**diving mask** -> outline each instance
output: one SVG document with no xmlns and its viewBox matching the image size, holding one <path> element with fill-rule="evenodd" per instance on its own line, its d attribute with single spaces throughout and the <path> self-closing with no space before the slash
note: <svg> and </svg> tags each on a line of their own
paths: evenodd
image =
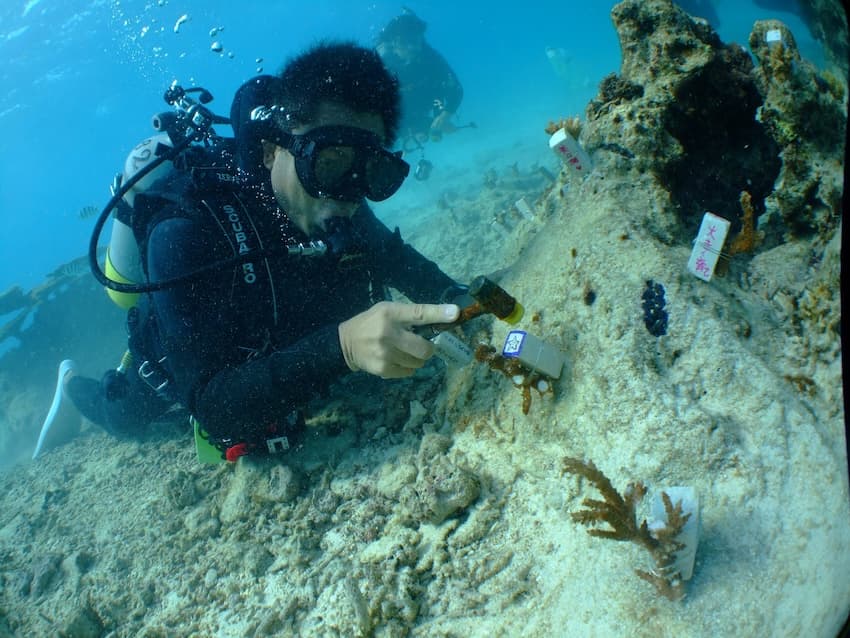
<svg viewBox="0 0 850 638">
<path fill-rule="evenodd" d="M 392 152 L 384 148 L 380 137 L 371 131 L 355 127 L 338 125 L 318 127 L 302 134 L 295 134 L 282 130 L 271 122 L 266 113 L 256 116 L 252 113 L 252 119 L 265 119 L 268 124 L 262 134 L 264 138 L 286 149 L 294 156 L 296 172 L 303 187 L 312 197 L 332 199 L 349 202 L 358 202 L 365 198 L 374 201 L 384 201 L 398 190 L 410 171 L 410 165 L 401 158 L 401 152 Z"/>
</svg>

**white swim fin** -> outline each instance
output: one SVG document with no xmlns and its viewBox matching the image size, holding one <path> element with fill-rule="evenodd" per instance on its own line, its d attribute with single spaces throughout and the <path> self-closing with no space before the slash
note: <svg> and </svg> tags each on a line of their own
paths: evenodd
<svg viewBox="0 0 850 638">
<path fill-rule="evenodd" d="M 81 416 L 68 397 L 64 395 L 64 382 L 67 375 L 73 371 L 76 365 L 72 360 L 63 360 L 59 366 L 57 382 L 53 400 L 40 432 L 32 458 L 35 459 L 43 452 L 66 443 L 79 434 L 82 422 Z"/>
</svg>

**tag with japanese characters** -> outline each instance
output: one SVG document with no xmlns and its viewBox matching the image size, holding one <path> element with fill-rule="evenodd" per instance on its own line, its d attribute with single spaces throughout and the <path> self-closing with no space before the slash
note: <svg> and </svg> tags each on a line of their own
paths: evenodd
<svg viewBox="0 0 850 638">
<path fill-rule="evenodd" d="M 730 227 L 730 222 L 709 212 L 705 212 L 688 264 L 688 270 L 697 277 L 707 282 L 711 280 L 725 240 Z"/>
<path fill-rule="evenodd" d="M 589 157 L 577 140 L 570 135 L 565 129 L 561 128 L 552 135 L 549 142 L 550 147 L 561 160 L 566 165 L 576 173 L 583 176 L 589 173 L 591 169 L 591 161 Z"/>
</svg>

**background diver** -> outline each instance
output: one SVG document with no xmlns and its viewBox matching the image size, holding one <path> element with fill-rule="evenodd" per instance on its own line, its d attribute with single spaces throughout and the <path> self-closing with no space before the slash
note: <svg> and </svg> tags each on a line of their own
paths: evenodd
<svg viewBox="0 0 850 638">
<path fill-rule="evenodd" d="M 474 123 L 457 125 L 451 122 L 463 99 L 463 88 L 456 74 L 445 58 L 425 40 L 427 24 L 406 7 L 402 13 L 390 20 L 377 36 L 376 49 L 389 70 L 396 75 L 400 84 L 402 100 L 402 117 L 400 125 L 401 148 L 406 152 L 424 151 L 424 145 L 429 141 L 439 141 L 446 134 L 454 133 L 461 128 L 475 127 Z M 419 179 L 426 179 L 431 163 L 421 162 L 414 174 Z"/>
</svg>

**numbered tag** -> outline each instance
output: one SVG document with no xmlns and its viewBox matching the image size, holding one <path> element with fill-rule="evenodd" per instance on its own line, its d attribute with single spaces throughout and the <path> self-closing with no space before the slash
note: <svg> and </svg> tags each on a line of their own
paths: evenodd
<svg viewBox="0 0 850 638">
<path fill-rule="evenodd" d="M 549 143 L 550 147 L 566 166 L 567 166 L 575 173 L 583 176 L 590 172 L 592 167 L 590 158 L 575 138 L 574 138 L 563 128 L 555 132 L 550 139 Z"/>
<path fill-rule="evenodd" d="M 706 211 L 703 218 L 688 264 L 688 270 L 694 275 L 707 282 L 711 280 L 726 237 L 730 227 L 730 221 Z"/>
</svg>

